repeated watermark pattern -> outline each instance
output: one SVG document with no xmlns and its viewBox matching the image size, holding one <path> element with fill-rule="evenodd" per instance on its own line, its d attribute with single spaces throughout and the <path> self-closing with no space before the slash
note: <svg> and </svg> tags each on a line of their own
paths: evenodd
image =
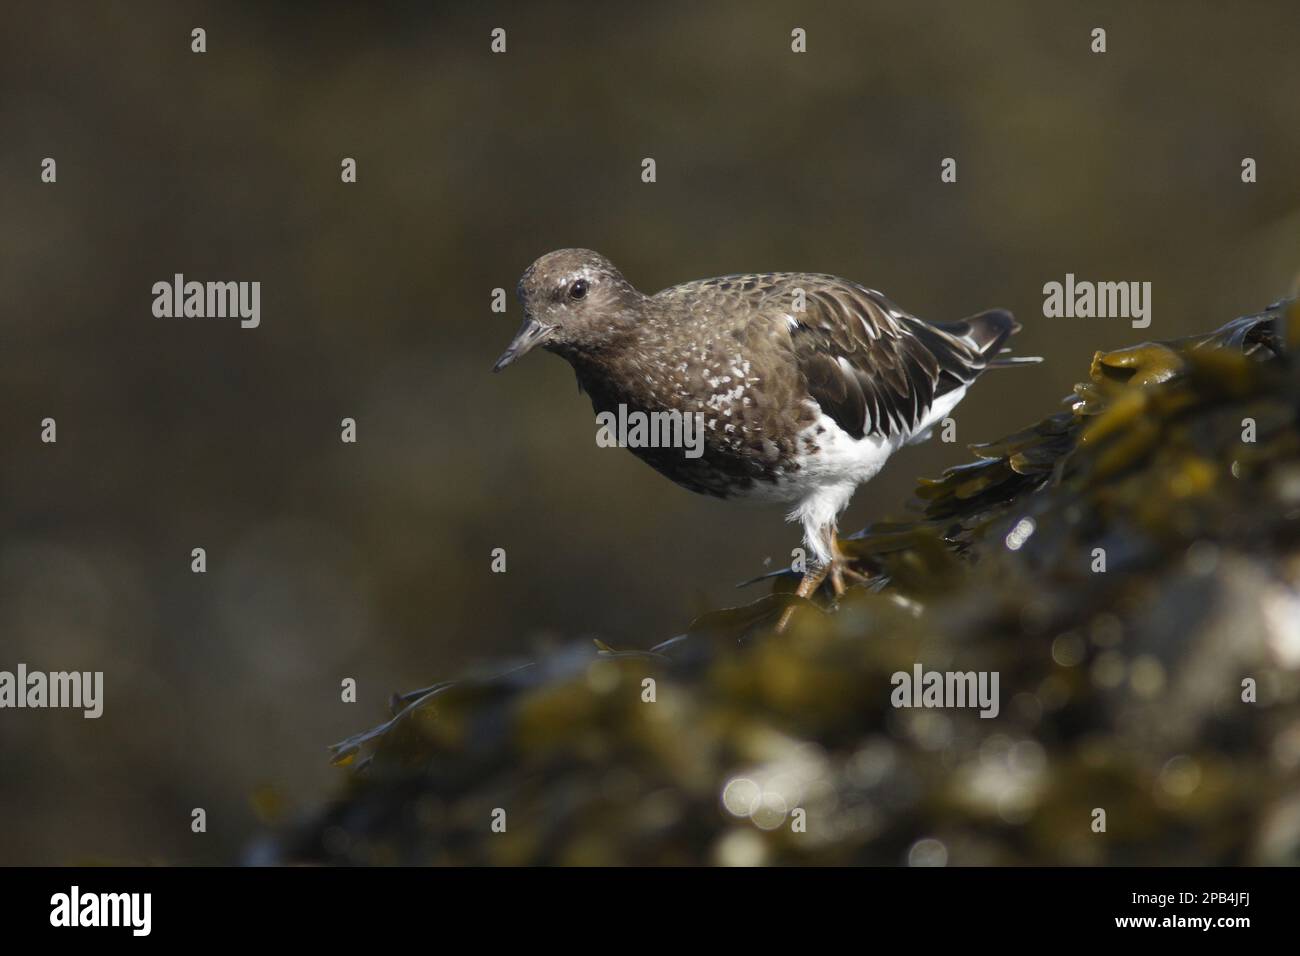
<svg viewBox="0 0 1300 956">
<path fill-rule="evenodd" d="M 639 410 L 630 410 L 626 404 L 619 404 L 617 412 L 605 411 L 596 415 L 596 443 L 598 447 L 637 448 L 671 448 L 682 449 L 684 457 L 694 459 L 703 455 L 705 423 L 703 413 L 684 413 L 678 410 L 647 412 Z"/>
<path fill-rule="evenodd" d="M 84 718 L 91 719 L 99 718 L 103 712 L 103 671 L 57 671 L 49 672 L 31 669 L 24 663 L 19 663 L 14 671 L 0 671 L 0 708 L 67 709 L 82 709 Z"/>
<path fill-rule="evenodd" d="M 257 328 L 260 324 L 261 281 L 186 281 L 183 274 L 177 273 L 170 282 L 163 279 L 153 284 L 152 291 L 154 296 L 153 315 L 160 318 L 239 318 L 241 328 Z"/>
<path fill-rule="evenodd" d="M 1049 318 L 1129 318 L 1133 328 L 1148 328 L 1151 323 L 1151 282 L 1100 281 L 1076 280 L 1074 273 L 1067 273 L 1064 282 L 1050 281 L 1043 286 L 1043 316 Z"/>
<path fill-rule="evenodd" d="M 897 671 L 891 677 L 891 684 L 894 688 L 890 696 L 891 705 L 897 708 L 954 709 L 978 708 L 980 718 L 996 718 L 1000 710 L 999 689 L 1000 674 L 996 671 L 926 671 L 918 661 L 911 672 Z"/>
</svg>

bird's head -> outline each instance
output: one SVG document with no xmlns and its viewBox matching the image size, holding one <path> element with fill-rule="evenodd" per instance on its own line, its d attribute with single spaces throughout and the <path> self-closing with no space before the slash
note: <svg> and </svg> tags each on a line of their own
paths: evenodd
<svg viewBox="0 0 1300 956">
<path fill-rule="evenodd" d="M 626 280 L 612 263 L 600 254 L 586 249 L 563 249 L 541 256 L 525 272 L 518 283 L 517 294 L 524 311 L 523 325 L 492 370 L 499 371 L 538 346 L 570 356 L 593 353 L 620 337 L 635 320 L 636 308 L 644 297 Z"/>
</svg>

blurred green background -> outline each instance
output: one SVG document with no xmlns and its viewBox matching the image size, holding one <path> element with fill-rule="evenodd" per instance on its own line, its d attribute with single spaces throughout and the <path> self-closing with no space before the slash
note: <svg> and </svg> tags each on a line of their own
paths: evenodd
<svg viewBox="0 0 1300 956">
<path fill-rule="evenodd" d="M 774 512 L 736 508 L 678 490 L 625 452 L 596 448 L 590 407 L 563 361 L 540 353 L 499 377 L 487 371 L 520 320 L 512 288 L 530 261 L 554 247 L 584 245 L 604 252 L 644 291 L 736 270 L 822 270 L 866 282 L 921 316 L 947 321 L 994 305 L 1012 308 L 1026 326 L 1016 345 L 1048 362 L 982 383 L 958 410 L 958 444 L 909 449 L 856 497 L 844 530 L 899 512 L 915 479 L 967 459 L 966 443 L 995 438 L 1049 412 L 1098 349 L 1207 330 L 1293 290 L 1300 261 L 1300 25 L 1292 4 L 961 3 L 503 4 L 39 3 L 8 4 L 0 37 L 0 448 L 0 666 L 105 671 L 105 716 L 93 722 L 72 711 L 0 711 L 0 863 L 234 861 L 259 823 L 321 802 L 344 772 L 327 766 L 326 745 L 378 720 L 388 695 L 557 642 L 595 636 L 617 646 L 645 646 L 679 631 L 697 611 L 738 601 L 733 584 L 785 562 L 799 535 Z M 179 271 L 188 278 L 262 281 L 262 324 L 153 318 L 151 285 Z M 1153 282 L 1153 326 L 1135 331 L 1122 319 L 1043 319 L 1042 285 L 1065 277 Z M 488 309 L 494 287 L 512 292 L 507 316 Z M 357 445 L 338 441 L 343 416 L 359 421 Z M 1108 53 L 1089 52 L 1092 27 L 1108 29 Z M 340 183 L 342 158 L 358 159 L 359 183 Z M 190 573 L 191 548 L 207 548 L 209 572 Z M 191 808 L 207 809 L 209 833 L 190 833 Z M 342 678 L 358 680 L 359 703 L 339 702 Z M 940 183 L 940 160 L 958 159 L 958 183 Z M 1258 160 L 1259 183 L 1240 182 L 1242 157 Z M 39 442 L 44 417 L 58 420 L 58 445 Z M 507 29 L 508 53 L 489 53 L 492 28 Z M 190 53 L 191 28 L 206 28 L 208 53 Z M 57 185 L 38 180 L 45 156 L 58 160 Z M 508 573 L 490 573 L 490 552 L 507 549 Z M 808 53 L 790 52 L 792 28 L 807 30 Z M 656 158 L 658 182 L 640 182 L 642 158 Z"/>
</svg>

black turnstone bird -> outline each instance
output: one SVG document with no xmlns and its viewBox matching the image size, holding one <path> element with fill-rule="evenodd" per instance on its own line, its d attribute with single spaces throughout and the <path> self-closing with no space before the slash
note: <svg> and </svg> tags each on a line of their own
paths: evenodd
<svg viewBox="0 0 1300 956">
<path fill-rule="evenodd" d="M 1020 328 L 1009 311 L 990 310 L 958 322 L 933 325 L 908 314 L 877 291 L 831 275 L 806 273 L 739 274 L 689 282 L 649 295 L 639 292 L 604 256 L 586 249 L 563 249 L 540 257 L 523 274 L 516 291 L 524 309 L 523 326 L 493 368 L 498 372 L 539 345 L 570 362 L 597 412 L 679 413 L 703 422 L 703 453 L 691 458 L 680 448 L 636 447 L 633 452 L 683 488 L 721 498 L 777 503 L 789 509 L 787 520 L 802 522 L 810 562 L 798 594 L 810 597 L 829 572 L 837 594 L 843 590 L 835 540 L 837 516 L 846 508 L 857 486 L 875 476 L 896 448 L 927 438 L 986 367 L 1038 360 L 999 358 L 1005 341 Z"/>
</svg>

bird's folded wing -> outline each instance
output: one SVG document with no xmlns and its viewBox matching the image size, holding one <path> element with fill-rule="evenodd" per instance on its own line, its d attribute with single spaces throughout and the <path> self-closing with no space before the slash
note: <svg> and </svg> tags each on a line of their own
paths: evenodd
<svg viewBox="0 0 1300 956">
<path fill-rule="evenodd" d="M 806 290 L 806 309 L 787 316 L 791 343 L 798 366 L 806 380 L 808 392 L 828 416 L 853 437 L 910 435 L 924 420 L 935 398 L 972 380 L 985 363 L 975 343 L 924 322 L 902 311 L 881 294 L 849 282 L 821 280 Z"/>
</svg>

